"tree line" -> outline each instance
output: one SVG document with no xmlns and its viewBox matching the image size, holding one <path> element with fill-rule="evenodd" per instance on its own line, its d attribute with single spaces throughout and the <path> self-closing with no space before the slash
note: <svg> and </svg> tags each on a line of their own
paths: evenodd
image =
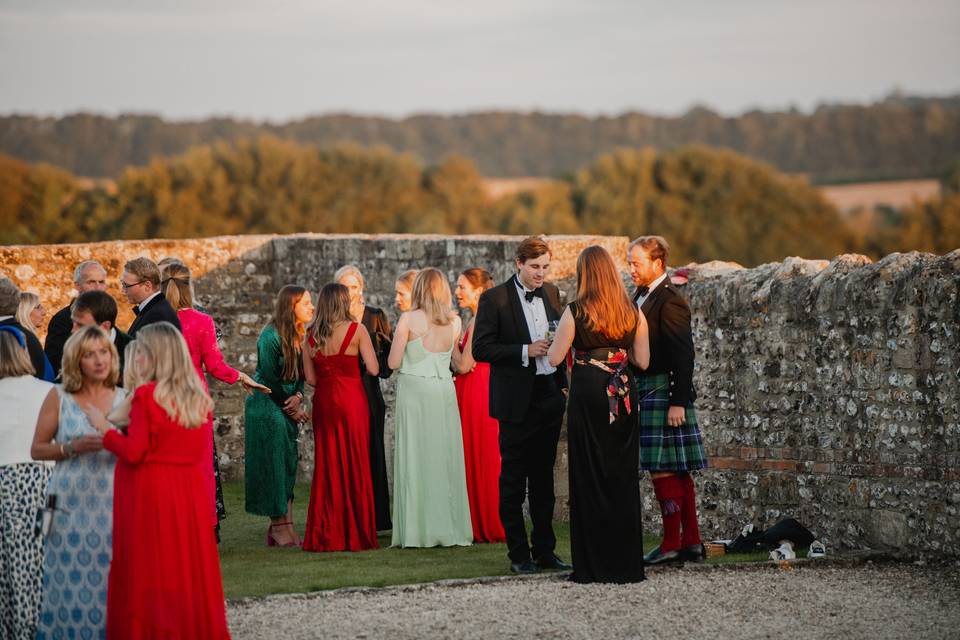
<svg viewBox="0 0 960 640">
<path fill-rule="evenodd" d="M 84 113 L 55 118 L 15 115 L 0 117 L 0 151 L 29 162 L 45 162 L 86 177 L 113 177 L 129 166 L 146 166 L 157 157 L 181 154 L 194 146 L 268 136 L 325 148 L 349 141 L 364 146 L 384 145 L 397 152 L 410 153 L 427 166 L 438 166 L 449 153 L 470 158 L 484 175 L 508 177 L 529 176 L 568 177 L 599 155 L 624 147 L 669 150 L 694 143 L 729 148 L 777 167 L 781 172 L 805 174 L 816 184 L 935 176 L 960 153 L 960 96 L 940 98 L 910 98 L 895 95 L 869 105 L 824 105 L 809 113 L 793 110 L 777 112 L 752 111 L 729 118 L 699 106 L 678 117 L 664 117 L 632 112 L 613 117 L 589 117 L 573 114 L 492 112 L 457 115 L 420 115 L 399 119 L 344 114 L 317 116 L 279 124 L 220 118 L 188 122 L 170 122 L 153 115 L 124 115 L 113 117 Z"/>
<path fill-rule="evenodd" d="M 424 168 L 412 155 L 396 153 L 386 148 L 345 145 L 322 149 L 262 135 L 255 140 L 199 146 L 179 156 L 155 159 L 144 167 L 128 167 L 113 181 L 89 181 L 47 164 L 32 165 L 0 154 L 0 244 L 86 242 L 111 239 L 200 237 L 227 234 L 317 232 L 340 233 L 392 232 L 457 234 L 488 233 L 615 234 L 631 236 L 654 232 L 669 236 L 674 247 L 674 263 L 732 260 L 750 266 L 791 255 L 822 259 L 853 250 L 877 257 L 893 251 L 914 249 L 942 253 L 960 247 L 960 198 L 953 177 L 945 176 L 943 197 L 869 219 L 843 216 L 803 179 L 784 175 L 769 166 L 728 150 L 693 145 L 668 152 L 645 149 L 622 149 L 603 154 L 568 178 L 495 199 L 489 196 L 477 166 L 464 156 L 450 156 L 434 168 Z"/>
</svg>

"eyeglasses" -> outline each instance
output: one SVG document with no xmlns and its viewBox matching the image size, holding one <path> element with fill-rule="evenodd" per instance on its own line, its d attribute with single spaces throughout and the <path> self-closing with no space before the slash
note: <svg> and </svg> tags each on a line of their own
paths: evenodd
<svg viewBox="0 0 960 640">
<path fill-rule="evenodd" d="M 127 283 L 121 280 L 120 285 L 123 290 L 128 290 L 128 289 L 146 282 L 147 281 L 143 280 L 133 283 Z"/>
</svg>

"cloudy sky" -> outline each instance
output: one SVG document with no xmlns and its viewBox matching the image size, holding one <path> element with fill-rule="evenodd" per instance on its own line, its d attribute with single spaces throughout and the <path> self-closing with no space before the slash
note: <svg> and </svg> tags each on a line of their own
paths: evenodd
<svg viewBox="0 0 960 640">
<path fill-rule="evenodd" d="M 107 113 L 150 112 L 177 119 L 228 115 L 280 121 L 309 114 L 346 111 L 397 116 L 420 112 L 463 112 L 490 108 L 613 114 L 632 109 L 665 114 L 679 113 L 697 103 L 731 114 L 751 108 L 812 107 L 823 101 L 870 102 L 898 87 L 912 94 L 960 94 L 960 3 L 956 0 L 812 0 L 783 2 L 775 0 L 477 0 L 414 0 L 329 2 L 322 0 L 191 0 L 0 0 L 0 113 L 60 114 L 83 110 Z"/>
</svg>

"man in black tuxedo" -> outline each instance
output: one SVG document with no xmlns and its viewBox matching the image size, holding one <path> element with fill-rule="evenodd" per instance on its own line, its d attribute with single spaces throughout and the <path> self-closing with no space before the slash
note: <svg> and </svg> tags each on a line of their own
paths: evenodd
<svg viewBox="0 0 960 640">
<path fill-rule="evenodd" d="M 686 560 L 701 562 L 705 557 L 698 526 L 695 488 L 691 472 L 705 468 L 707 461 L 694 407 L 695 394 L 693 376 L 695 354 L 689 305 L 670 280 L 666 270 L 670 246 L 662 236 L 643 236 L 630 243 L 627 256 L 632 280 L 637 287 L 633 300 L 647 319 L 651 357 L 649 367 L 644 371 L 635 370 L 640 396 L 639 408 L 640 428 L 640 467 L 650 473 L 662 514 L 664 534 L 662 543 L 645 556 L 644 562 L 649 565 Z"/>
<path fill-rule="evenodd" d="M 570 569 L 555 553 L 556 540 L 552 525 L 555 501 L 553 475 L 557 447 L 565 405 L 566 377 L 565 365 L 554 369 L 545 358 L 551 342 L 546 338 L 552 322 L 559 321 L 561 305 L 558 287 L 543 281 L 551 260 L 549 245 L 540 237 L 528 237 L 520 243 L 515 256 L 517 274 L 504 283 L 485 292 L 480 297 L 473 339 L 473 353 L 475 360 L 491 364 L 489 414 L 499 421 L 499 439 L 501 460 L 499 512 L 505 531 L 512 571 L 519 573 L 534 573 L 543 569 Z M 528 543 L 522 508 L 528 486 L 532 532 Z"/>
<path fill-rule="evenodd" d="M 48 325 L 47 333 L 44 345 L 44 350 L 53 368 L 55 375 L 60 375 L 61 365 L 64 346 L 73 331 L 73 323 L 71 317 L 71 305 L 70 303 L 53 315 Z M 80 263 L 74 270 L 74 286 L 79 294 L 91 291 L 105 291 L 107 287 L 107 271 L 97 261 L 89 260 Z"/>
<path fill-rule="evenodd" d="M 86 326 L 97 325 L 109 334 L 118 352 L 119 358 L 119 386 L 123 386 L 123 373 L 125 362 L 125 348 L 133 339 L 115 326 L 118 310 L 116 302 L 110 295 L 103 291 L 89 291 L 79 295 L 71 306 L 72 331 L 74 332 Z"/>
<path fill-rule="evenodd" d="M 136 338 L 137 331 L 153 323 L 165 321 L 171 323 L 179 330 L 181 326 L 177 314 L 160 290 L 160 272 L 158 266 L 147 257 L 140 257 L 125 263 L 121 281 L 122 290 L 130 303 L 134 305 L 136 317 L 127 332 L 131 338 Z"/>
</svg>

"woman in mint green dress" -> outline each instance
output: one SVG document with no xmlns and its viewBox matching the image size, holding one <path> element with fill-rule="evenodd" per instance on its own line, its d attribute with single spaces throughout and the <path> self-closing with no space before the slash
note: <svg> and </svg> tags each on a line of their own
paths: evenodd
<svg viewBox="0 0 960 640">
<path fill-rule="evenodd" d="M 413 308 L 402 315 L 397 325 L 388 361 L 390 367 L 398 371 L 396 392 L 394 498 L 392 545 L 399 547 L 420 547 L 470 545 L 473 539 L 466 482 L 462 436 L 459 413 L 451 371 L 451 358 L 460 358 L 454 344 L 460 332 L 460 319 L 453 313 L 449 284 L 441 272 L 434 268 L 426 268 L 418 274 L 413 285 Z"/>
<path fill-rule="evenodd" d="M 314 310 L 309 292 L 300 286 L 286 285 L 279 291 L 273 317 L 261 333 L 257 343 L 258 358 L 255 381 L 271 389 L 270 395 L 258 394 L 246 398 L 244 415 L 245 429 L 245 509 L 248 513 L 269 517 L 271 521 L 266 536 L 267 546 L 295 546 L 300 543 L 292 521 L 292 502 L 298 462 L 297 440 L 299 425 L 308 418 L 301 405 L 303 385 L 300 352 L 306 325 L 312 317 Z"/>
</svg>

